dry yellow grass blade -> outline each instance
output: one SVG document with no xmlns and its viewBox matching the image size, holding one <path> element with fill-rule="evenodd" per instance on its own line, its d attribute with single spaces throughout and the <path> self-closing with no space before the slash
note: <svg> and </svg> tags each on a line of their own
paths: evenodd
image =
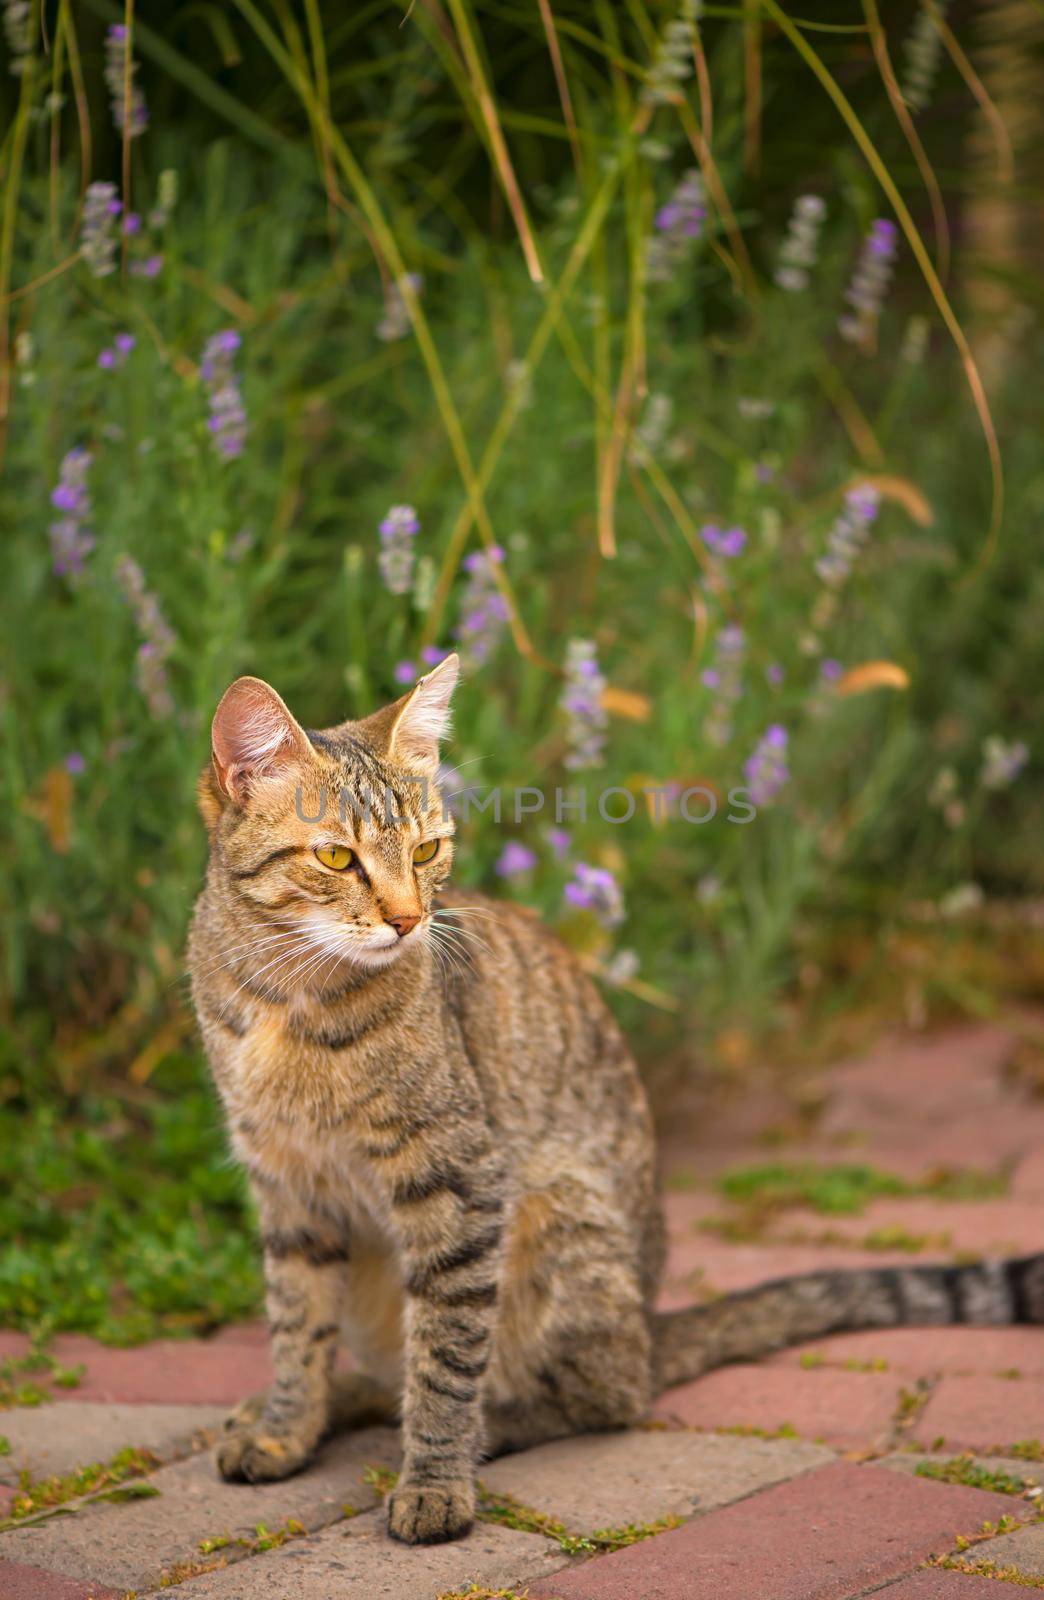
<svg viewBox="0 0 1044 1600">
<path fill-rule="evenodd" d="M 574 165 L 578 175 L 583 175 L 583 157 L 570 92 L 560 48 L 554 16 L 549 0 L 537 0 L 551 60 L 563 116 L 568 132 Z"/>
<path fill-rule="evenodd" d="M 652 703 L 649 697 L 642 693 L 607 685 L 602 694 L 601 699 L 602 707 L 611 714 L 628 720 L 645 723 L 651 717 Z"/>
<path fill-rule="evenodd" d="M 923 527 L 931 526 L 935 519 L 931 505 L 921 490 L 909 480 L 900 476 L 883 474 L 859 474 L 851 480 L 849 487 L 868 485 L 874 488 L 881 497 L 901 506 L 917 524 Z"/>
<path fill-rule="evenodd" d="M 998 178 L 1003 185 L 1014 183 L 1015 167 L 1011 138 L 1002 116 L 981 79 L 950 28 L 934 0 L 925 0 L 926 6 L 950 56 L 980 107 L 992 131 L 997 150 Z"/>
<path fill-rule="evenodd" d="M 892 66 L 885 30 L 869 6 L 864 4 L 872 46 L 881 77 L 894 111 L 917 163 L 929 198 L 936 241 L 936 264 L 940 279 L 944 283 L 950 273 L 950 231 L 940 188 L 931 164 L 902 94 Z"/>
<path fill-rule="evenodd" d="M 1004 505 L 1004 477 L 998 439 L 979 369 L 964 332 L 936 272 L 919 231 L 904 200 L 883 159 L 844 92 L 817 53 L 776 0 L 760 0 L 815 75 L 838 110 L 895 213 L 938 310 L 958 350 L 986 444 L 991 480 L 991 503 L 990 518 L 981 555 L 967 577 L 982 569 L 993 555 L 999 535 Z M 864 0 L 868 16 L 877 19 L 876 0 Z"/>
<path fill-rule="evenodd" d="M 868 418 L 838 369 L 824 351 L 814 358 L 814 374 L 828 399 L 833 405 L 854 449 L 863 460 L 879 465 L 884 463 L 884 453 Z"/>
<path fill-rule="evenodd" d="M 859 664 L 847 670 L 837 683 L 836 692 L 842 696 L 849 696 L 880 688 L 889 688 L 899 691 L 906 690 L 910 684 L 909 673 L 895 662 L 879 660 Z"/>
<path fill-rule="evenodd" d="M 487 132 L 494 164 L 518 233 L 530 278 L 536 284 L 544 283 L 544 275 L 524 204 L 501 128 L 495 102 L 487 83 L 480 55 L 463 0 L 447 0 L 472 86 Z"/>
<path fill-rule="evenodd" d="M 636 978 L 623 978 L 614 981 L 614 986 L 659 1009 L 676 1013 L 680 1008 L 680 1003 L 674 996 L 655 986 Z M 588 972 L 597 977 L 605 977 L 604 965 L 594 956 L 587 952 L 574 951 L 581 964 Z"/>
<path fill-rule="evenodd" d="M 137 1085 L 146 1083 L 162 1059 L 177 1050 L 183 1043 L 190 1028 L 188 1020 L 183 1014 L 168 1020 L 148 1041 L 131 1063 L 127 1071 L 128 1078 Z"/>
</svg>

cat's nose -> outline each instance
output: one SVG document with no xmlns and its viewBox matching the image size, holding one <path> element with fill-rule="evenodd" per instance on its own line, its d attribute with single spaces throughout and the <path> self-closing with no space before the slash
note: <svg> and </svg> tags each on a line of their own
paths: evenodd
<svg viewBox="0 0 1044 1600">
<path fill-rule="evenodd" d="M 417 925 L 421 919 L 419 915 L 391 915 L 385 917 L 385 921 L 394 929 L 399 938 L 403 937 Z"/>
</svg>

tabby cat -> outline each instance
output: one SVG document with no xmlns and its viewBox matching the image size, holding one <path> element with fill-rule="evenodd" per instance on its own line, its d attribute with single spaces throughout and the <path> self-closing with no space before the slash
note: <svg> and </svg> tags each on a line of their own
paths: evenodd
<svg viewBox="0 0 1044 1600">
<path fill-rule="evenodd" d="M 282 1478 L 303 1467 L 331 1427 L 402 1419 L 404 1466 L 387 1508 L 390 1534 L 411 1544 L 457 1539 L 474 1517 L 474 1472 L 480 1457 L 571 1434 L 638 1423 L 658 1391 L 716 1365 L 838 1330 L 901 1323 L 1044 1321 L 1044 1257 L 972 1266 L 890 1268 L 780 1280 L 702 1307 L 661 1315 L 653 1311 L 665 1252 L 649 1109 L 636 1068 L 613 1018 L 577 962 L 534 915 L 514 905 L 444 892 L 453 857 L 453 824 L 439 793 L 439 742 L 446 732 L 459 663 L 452 655 L 397 702 L 363 720 L 307 733 L 264 681 L 241 677 L 225 694 L 214 717 L 212 761 L 199 784 L 210 840 L 209 868 L 190 937 L 194 1000 L 236 1155 L 248 1172 L 260 1214 L 275 1383 L 228 1418 L 216 1457 L 222 1476 L 252 1482 Z M 335 1349 L 343 1336 L 361 1370 L 334 1374 Z"/>
</svg>

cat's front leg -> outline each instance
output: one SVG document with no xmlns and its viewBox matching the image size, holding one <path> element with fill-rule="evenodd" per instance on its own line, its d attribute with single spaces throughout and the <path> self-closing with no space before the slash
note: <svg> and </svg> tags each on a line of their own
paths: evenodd
<svg viewBox="0 0 1044 1600">
<path fill-rule="evenodd" d="M 403 1469 L 388 1504 L 388 1527 L 393 1537 L 410 1544 L 439 1543 L 462 1537 L 473 1525 L 475 1506 L 475 1471 L 481 1447 L 481 1387 L 489 1357 L 497 1299 L 502 1237 L 500 1177 L 489 1151 L 472 1151 L 468 1160 L 431 1153 L 413 1173 L 397 1182 L 395 1216 L 405 1254 L 407 1303 L 406 1378 L 403 1411 Z"/>
<path fill-rule="evenodd" d="M 260 1413 L 248 1403 L 229 1417 L 216 1452 L 219 1471 L 225 1479 L 255 1482 L 285 1478 L 307 1465 L 328 1426 L 332 1368 L 337 1345 L 345 1263 L 348 1259 L 348 1235 L 326 1218 L 316 1219 L 297 1207 L 265 1194 L 260 1201 L 267 1303 L 274 1377 Z"/>
</svg>

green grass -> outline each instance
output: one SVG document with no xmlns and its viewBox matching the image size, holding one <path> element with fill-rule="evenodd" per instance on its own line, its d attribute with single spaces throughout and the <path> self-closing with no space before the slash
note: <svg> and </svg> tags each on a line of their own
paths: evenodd
<svg viewBox="0 0 1044 1600">
<path fill-rule="evenodd" d="M 981 1466 L 968 1453 L 945 1461 L 920 1461 L 914 1471 L 919 1476 L 1020 1497 L 1032 1481 L 1001 1470 L 994 1470 Z"/>
<path fill-rule="evenodd" d="M 826 1215 L 859 1215 L 875 1199 L 920 1195 L 949 1200 L 992 1198 L 1005 1191 L 1005 1181 L 992 1174 L 969 1171 L 939 1171 L 916 1183 L 863 1164 L 799 1164 L 773 1163 L 732 1169 L 717 1181 L 722 1195 L 753 1213 L 763 1213 L 799 1205 Z M 879 1236 L 867 1235 L 866 1248 L 919 1250 L 925 1241 L 882 1229 Z"/>
<path fill-rule="evenodd" d="M 9 1241 L 0 1256 L 0 1325 L 52 1332 L 75 1328 L 116 1343 L 203 1330 L 255 1313 L 259 1302 L 259 1257 L 241 1178 L 228 1162 L 210 1091 L 199 1083 L 194 1061 L 170 1057 L 140 1104 L 101 1095 L 84 1096 L 73 1119 L 45 1106 L 27 1120 L 9 1109 L 0 1110 L 0 1139 L 7 1181 L 0 1203 L 0 1228 Z M 39 1398 L 46 1398 L 48 1382 L 63 1382 L 46 1358 L 37 1359 L 32 1381 Z M 15 1403 L 27 1403 L 23 1375 L 10 1371 L 1 1379 Z"/>
</svg>

